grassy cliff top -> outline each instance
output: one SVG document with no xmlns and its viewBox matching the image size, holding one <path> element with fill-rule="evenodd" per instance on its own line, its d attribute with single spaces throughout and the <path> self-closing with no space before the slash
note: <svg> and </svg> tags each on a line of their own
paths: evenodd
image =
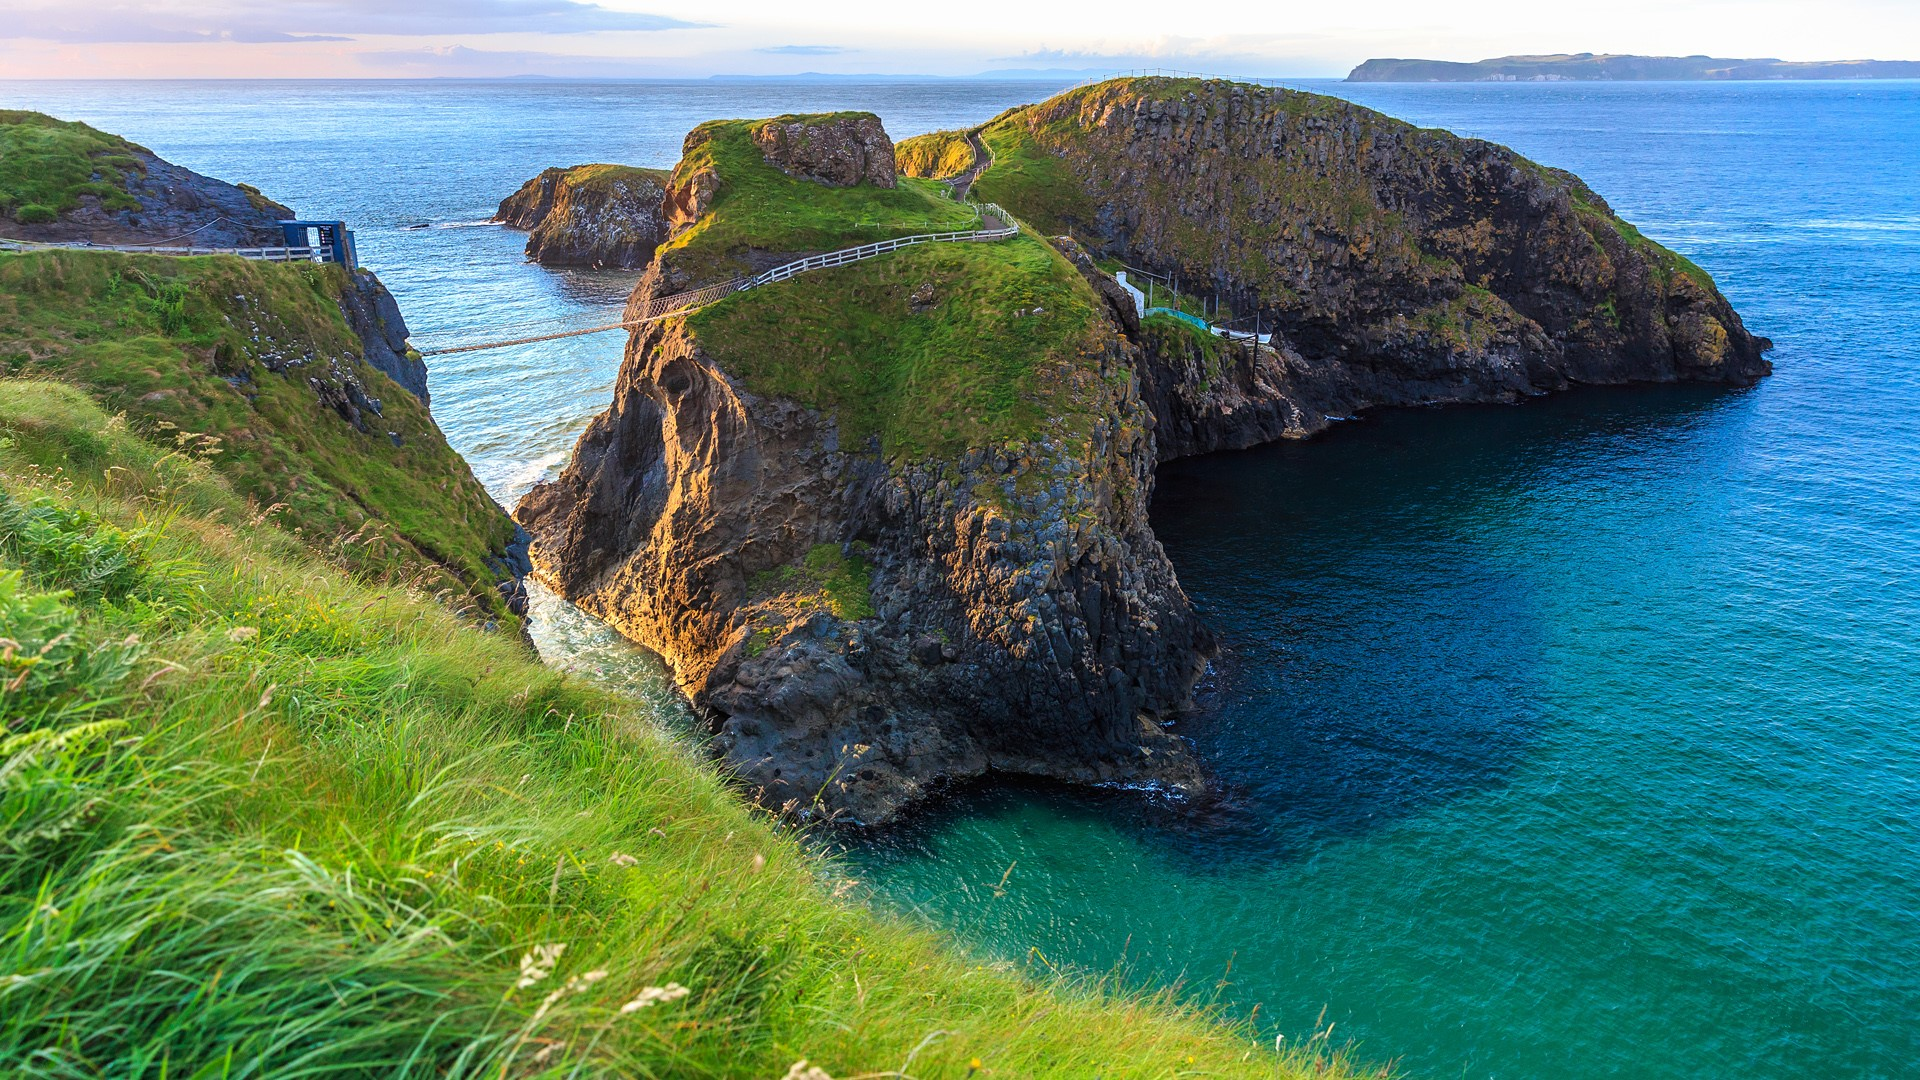
<svg viewBox="0 0 1920 1080">
<path fill-rule="evenodd" d="M 968 208 L 952 201 L 943 186 L 931 180 L 904 179 L 892 190 L 867 184 L 837 188 L 790 176 L 766 161 L 752 134 L 761 126 L 795 120 L 829 120 L 840 114 L 814 117 L 783 116 L 765 120 L 729 120 L 704 123 L 689 136 L 685 154 L 673 172 L 672 186 L 691 185 L 700 174 L 710 174 L 717 187 L 705 214 L 661 249 L 660 256 L 704 283 L 753 270 L 752 251 L 805 255 L 918 232 L 972 228 L 977 218 Z"/>
<path fill-rule="evenodd" d="M 849 266 L 816 272 L 733 296 L 691 316 L 689 323 L 710 355 L 756 391 L 825 410 L 836 418 L 847 446 L 875 438 L 889 457 L 949 456 L 969 448 L 1022 442 L 1039 434 L 1046 420 L 1073 415 L 1078 407 L 1073 375 L 1097 368 L 1102 315 L 1090 286 L 1060 254 L 1039 238 L 1024 234 L 1002 242 L 923 244 Z"/>
<path fill-rule="evenodd" d="M 1069 162 L 1065 147 L 1081 147 L 1114 107 L 1143 102 L 1176 106 L 1190 98 L 1217 104 L 1238 90 L 1259 89 L 1265 96 L 1262 103 L 1274 116 L 1292 119 L 1335 119 L 1357 113 L 1411 130 L 1412 126 L 1330 96 L 1209 79 L 1153 76 L 1120 78 L 1071 89 L 1037 104 L 1010 110 L 986 124 L 979 133 L 992 154 L 992 163 L 972 188 L 976 198 L 1000 203 L 1028 217 L 1047 232 L 1072 232 L 1075 225 L 1094 221 L 1100 206 Z M 1337 175 L 1342 163 L 1322 161 L 1318 167 L 1292 166 L 1284 182 L 1291 198 L 1303 204 L 1327 208 L 1346 219 L 1376 216 L 1377 210 L 1369 192 Z M 1128 175 L 1135 197 L 1172 205 L 1182 200 L 1182 179 L 1148 169 Z"/>
<path fill-rule="evenodd" d="M 1023 975 L 970 958 L 860 903 L 854 883 L 735 796 L 693 750 L 664 735 L 639 707 L 539 665 L 511 640 L 475 633 L 436 605 L 354 583 L 275 526 L 241 523 L 245 506 L 215 469 L 142 439 L 73 387 L 0 378 L 0 623 L 15 646 L 0 656 L 0 818 L 6 833 L 0 892 L 9 962 L 0 1056 L 61 1075 L 230 1075 L 433 1077 L 780 1077 L 802 1058 L 838 1078 L 908 1073 L 924 1080 L 1013 1077 L 1354 1077 L 1356 1070 L 1317 1041 L 1283 1053 L 1166 996 L 1122 996 L 1100 983 Z"/>
<path fill-rule="evenodd" d="M 348 286 L 344 270 L 330 265 L 258 263 L 227 257 L 174 258 L 101 252 L 55 251 L 0 257 L 0 374 L 55 379 L 80 387 L 140 432 L 210 461 L 248 503 L 247 518 L 269 518 L 334 551 L 345 564 L 375 577 L 402 579 L 468 596 L 481 612 L 499 615 L 501 600 L 486 560 L 512 537 L 512 526 L 446 441 L 419 400 L 360 359 L 362 346 L 343 318 L 335 297 Z M 355 378 L 381 411 L 361 410 L 362 431 L 320 398 L 310 378 L 335 386 Z"/>
<path fill-rule="evenodd" d="M 951 455 L 969 448 L 1023 441 L 1038 435 L 1044 421 L 1075 413 L 1072 373 L 1096 367 L 1102 322 L 1097 299 L 1076 270 L 1044 241 L 1025 234 L 1003 242 L 924 244 L 844 267 L 813 272 L 727 298 L 689 317 L 688 324 L 711 356 L 758 393 L 797 401 L 833 414 L 847 446 L 877 439 L 884 454 L 899 458 Z M 722 188 L 698 223 L 661 251 L 665 263 L 746 261 L 754 254 L 826 250 L 916 233 L 979 227 L 977 216 L 934 181 L 903 179 L 894 190 L 874 186 L 832 187 L 788 176 L 765 161 L 751 137 L 755 127 L 797 118 L 723 122 L 696 128 L 674 182 L 709 168 L 720 175 Z"/>
<path fill-rule="evenodd" d="M 120 137 L 98 131 L 84 123 L 64 121 L 36 112 L 0 109 L 0 214 L 27 223 L 44 223 L 77 206 L 82 195 L 95 195 L 108 209 L 137 209 L 140 204 L 125 192 L 125 175 L 145 172 L 135 154 L 145 149 Z"/>
</svg>

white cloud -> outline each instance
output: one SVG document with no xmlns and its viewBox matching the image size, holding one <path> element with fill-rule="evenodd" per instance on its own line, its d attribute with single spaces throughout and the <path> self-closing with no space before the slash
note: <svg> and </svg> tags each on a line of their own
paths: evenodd
<svg viewBox="0 0 1920 1080">
<path fill-rule="evenodd" d="M 401 4 L 385 0 L 297 0 L 279 4 L 190 3 L 110 3 L 29 7 L 12 13 L 4 27 L 4 36 L 67 43 L 190 43 L 216 41 L 259 43 L 348 40 L 345 36 L 398 36 L 459 33 L 478 34 L 510 33 L 583 34 L 605 31 L 653 31 L 705 25 L 660 15 L 617 10 L 582 0 L 410 0 Z"/>
</svg>

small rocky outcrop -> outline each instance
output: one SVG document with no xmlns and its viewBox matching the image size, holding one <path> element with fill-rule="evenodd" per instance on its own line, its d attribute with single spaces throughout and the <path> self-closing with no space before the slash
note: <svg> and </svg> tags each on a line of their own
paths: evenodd
<svg viewBox="0 0 1920 1080">
<path fill-rule="evenodd" d="M 844 113 L 825 116 L 779 117 L 756 124 L 751 135 L 766 161 L 792 177 L 808 179 L 833 187 L 849 187 L 864 183 L 883 188 L 895 187 L 897 171 L 894 148 L 878 117 L 870 113 Z"/>
<path fill-rule="evenodd" d="M 664 211 L 666 174 L 660 171 L 616 165 L 593 164 L 544 170 L 501 203 L 494 220 L 511 227 L 529 230 L 526 257 L 543 265 L 629 269 L 645 266 L 668 235 L 668 222 Z"/>
</svg>

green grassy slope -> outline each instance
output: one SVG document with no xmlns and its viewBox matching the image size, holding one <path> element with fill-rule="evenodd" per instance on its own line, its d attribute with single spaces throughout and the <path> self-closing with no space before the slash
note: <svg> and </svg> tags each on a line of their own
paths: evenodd
<svg viewBox="0 0 1920 1080">
<path fill-rule="evenodd" d="M 513 529 L 415 397 L 360 360 L 361 343 L 347 326 L 334 298 L 348 284 L 341 268 L 308 264 L 266 264 L 225 257 L 172 258 L 100 252 L 60 251 L 0 256 L 0 373 L 56 378 L 84 388 L 142 432 L 211 459 L 247 503 L 246 518 L 268 517 L 332 548 L 344 563 L 375 578 L 409 580 L 429 592 L 448 589 L 490 616 L 504 615 L 487 558 L 510 540 Z M 308 378 L 332 379 L 332 367 L 352 373 L 381 404 L 381 415 L 363 414 L 364 432 L 322 402 Z"/>
<path fill-rule="evenodd" d="M 50 222 L 61 212 L 74 208 L 82 195 L 95 195 L 110 209 L 138 209 L 139 203 L 124 191 L 124 176 L 145 171 L 132 153 L 141 148 L 119 137 L 101 132 L 83 123 L 62 121 L 39 113 L 16 110 L 0 110 L 0 214 L 30 224 Z"/>
<path fill-rule="evenodd" d="M 245 503 L 218 469 L 144 441 L 78 391 L 60 384 L 0 379 L 0 772 L 0 1074 L 54 1077 L 779 1077 L 803 1057 L 836 1077 L 1343 1077 L 1356 1073 L 1319 1043 L 1281 1054 L 1162 996 L 1119 998 L 1090 983 L 1037 982 L 967 959 L 860 905 L 838 873 L 732 796 L 693 752 L 655 729 L 628 703 L 537 665 L 505 637 L 475 633 L 435 604 L 354 584 L 279 528 L 236 525 Z"/>
<path fill-rule="evenodd" d="M 921 178 L 942 179 L 962 174 L 973 164 L 973 152 L 964 130 L 946 130 L 928 133 L 903 140 L 896 145 L 896 160 L 904 176 Z"/>
<path fill-rule="evenodd" d="M 759 394 L 787 398 L 831 413 L 852 445 L 876 438 L 889 458 L 949 457 L 968 448 L 1024 441 L 1038 434 L 1043 421 L 1075 413 L 1075 376 L 1097 369 L 1102 318 L 1097 297 L 1070 264 L 1040 238 L 1027 233 L 1008 241 L 926 244 L 734 295 L 691 316 L 687 322 L 711 357 Z M 865 185 L 837 189 L 787 176 L 765 162 L 750 136 L 759 121 L 726 121 L 705 126 L 675 176 L 713 167 L 726 182 L 701 220 L 660 253 L 674 267 L 744 264 L 753 253 L 830 249 L 920 232 L 978 227 L 977 216 L 935 181 L 904 179 L 892 190 Z"/>
<path fill-rule="evenodd" d="M 927 244 L 743 293 L 697 312 L 688 322 L 707 350 L 725 369 L 763 394 L 792 399 L 834 414 L 845 438 L 857 442 L 876 436 L 889 456 L 948 456 L 971 447 L 1025 440 L 1037 434 L 1042 421 L 1074 411 L 1067 372 L 1097 365 L 1097 357 L 1087 357 L 1098 324 L 1097 299 L 1078 273 L 1044 241 L 1027 234 L 1001 242 Z"/>
</svg>

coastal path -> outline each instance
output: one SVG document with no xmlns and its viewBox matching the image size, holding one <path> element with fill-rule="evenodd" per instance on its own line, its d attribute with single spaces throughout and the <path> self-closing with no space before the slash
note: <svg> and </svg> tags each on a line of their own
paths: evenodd
<svg viewBox="0 0 1920 1080">
<path fill-rule="evenodd" d="M 991 152 L 984 142 L 980 134 L 980 128 L 967 131 L 966 138 L 973 152 L 973 162 L 966 171 L 949 182 L 955 199 L 965 202 L 972 186 L 993 162 Z"/>
<path fill-rule="evenodd" d="M 622 308 L 604 308 L 561 319 L 433 335 L 415 348 L 423 357 L 480 351 L 633 328 L 689 312 L 736 293 L 783 281 L 807 272 L 847 265 L 920 244 L 950 242 L 991 242 L 1018 236 L 1020 227 L 1013 217 L 994 203 L 977 204 L 981 217 L 979 229 L 904 236 L 810 256 L 777 266 L 752 277 L 738 278 L 698 289 L 626 305 Z"/>
</svg>

